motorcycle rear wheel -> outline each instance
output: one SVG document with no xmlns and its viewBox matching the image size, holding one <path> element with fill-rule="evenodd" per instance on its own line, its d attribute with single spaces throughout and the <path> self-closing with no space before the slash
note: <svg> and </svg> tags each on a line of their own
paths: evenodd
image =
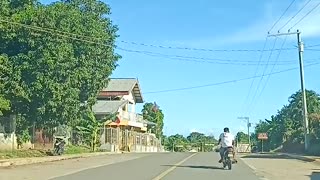
<svg viewBox="0 0 320 180">
<path fill-rule="evenodd" d="M 232 164 L 231 160 L 228 160 L 228 169 L 231 170 L 232 168 Z"/>
</svg>

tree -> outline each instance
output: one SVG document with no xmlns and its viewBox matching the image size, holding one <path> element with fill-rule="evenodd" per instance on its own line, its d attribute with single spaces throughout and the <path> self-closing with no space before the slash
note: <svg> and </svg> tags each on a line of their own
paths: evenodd
<svg viewBox="0 0 320 180">
<path fill-rule="evenodd" d="M 203 151 L 201 150 L 208 151 L 212 151 L 213 145 L 217 143 L 217 140 L 212 135 L 206 136 L 205 134 L 198 132 L 191 132 L 186 138 L 182 135 L 178 134 L 169 136 L 164 138 L 164 145 L 167 150 L 172 151 L 174 147 L 175 152 L 176 151 L 188 151 L 195 148 L 198 150 Z"/>
<path fill-rule="evenodd" d="M 64 0 L 48 5 L 42 5 L 37 1 L 27 0 L 23 1 L 4 1 L 0 9 L 1 13 L 0 18 L 10 23 L 0 23 L 0 52 L 5 53 L 1 56 L 8 58 L 6 65 L 10 70 L 4 74 L 0 74 L 5 77 L 7 81 L 0 88 L 8 90 L 1 96 L 10 102 L 12 114 L 22 114 L 24 118 L 29 126 L 36 122 L 38 128 L 45 127 L 54 127 L 60 124 L 67 124 L 75 127 L 81 117 L 80 108 L 81 103 L 88 101 L 90 106 L 94 104 L 98 92 L 106 85 L 108 77 L 117 66 L 116 62 L 121 57 L 114 52 L 117 27 L 113 25 L 109 17 L 110 13 L 110 7 L 100 1 L 92 0 Z M 32 25 L 32 27 L 23 25 L 20 24 Z"/>
<path fill-rule="evenodd" d="M 248 143 L 249 141 L 248 134 L 246 134 L 243 132 L 238 132 L 236 136 L 237 139 L 235 140 L 239 143 Z"/>
<path fill-rule="evenodd" d="M 157 103 L 145 103 L 142 110 L 143 116 L 144 119 L 151 122 L 155 123 L 156 125 L 155 127 L 151 129 L 152 133 L 155 133 L 158 138 L 162 136 L 163 134 L 163 128 L 164 124 L 163 119 L 164 119 L 164 115 L 162 111 L 156 104 Z"/>
<path fill-rule="evenodd" d="M 289 97 L 289 104 L 284 106 L 278 111 L 276 115 L 272 116 L 270 120 L 267 119 L 259 122 L 255 129 L 255 139 L 258 133 L 267 132 L 269 138 L 266 145 L 271 149 L 281 149 L 288 152 L 291 151 L 302 152 L 303 150 L 304 137 L 303 130 L 303 120 L 302 95 L 301 91 L 297 91 Z M 320 135 L 320 131 L 318 130 L 320 126 L 319 122 L 320 112 L 320 99 L 318 94 L 313 91 L 307 90 L 306 93 L 310 128 L 311 136 L 311 141 L 315 142 Z M 313 143 L 314 145 L 318 143 Z"/>
<path fill-rule="evenodd" d="M 112 113 L 107 115 L 103 118 L 101 119 L 97 119 L 95 116 L 94 112 L 89 108 L 83 113 L 82 120 L 76 128 L 85 139 L 90 146 L 92 150 L 92 151 L 96 151 L 96 148 L 99 143 L 99 136 L 101 132 L 101 129 L 104 128 L 104 125 L 109 123 L 112 122 L 116 121 L 117 115 L 117 113 Z"/>
<path fill-rule="evenodd" d="M 185 151 L 186 149 L 186 147 L 185 147 L 188 142 L 188 141 L 183 135 L 177 134 L 176 135 L 172 135 L 168 137 L 165 141 L 165 146 L 168 150 L 172 151 L 174 148 L 174 151 Z"/>
<path fill-rule="evenodd" d="M 0 87 L 0 116 L 3 115 L 2 111 L 6 111 L 10 109 L 10 104 L 8 100 L 4 98 L 5 89 L 4 88 L 4 84 L 6 80 L 5 76 L 3 75 L 7 74 L 4 72 L 8 71 L 7 62 L 7 58 L 0 55 Z"/>
</svg>

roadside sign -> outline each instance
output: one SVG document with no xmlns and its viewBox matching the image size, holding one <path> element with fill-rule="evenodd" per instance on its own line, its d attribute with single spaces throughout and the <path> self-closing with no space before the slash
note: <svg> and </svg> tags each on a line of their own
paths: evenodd
<svg viewBox="0 0 320 180">
<path fill-rule="evenodd" d="M 258 139 L 261 140 L 267 140 L 268 138 L 268 137 L 267 133 L 259 133 L 258 135 Z"/>
</svg>

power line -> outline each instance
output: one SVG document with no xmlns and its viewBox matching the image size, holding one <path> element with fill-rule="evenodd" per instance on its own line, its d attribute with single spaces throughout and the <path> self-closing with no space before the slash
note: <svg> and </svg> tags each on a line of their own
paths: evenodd
<svg viewBox="0 0 320 180">
<path fill-rule="evenodd" d="M 258 101 L 267 85 L 271 75 L 269 74 L 267 77 L 266 81 L 258 97 L 257 96 L 257 101 Z M 281 52 L 280 50 L 277 56 L 276 61 L 273 65 L 271 70 L 270 73 L 272 73 L 274 69 L 276 64 L 277 64 L 277 62 L 279 59 Z M 288 35 L 286 35 L 284 40 L 283 41 L 283 42 L 280 49 L 283 47 L 286 42 Z"/>
<path fill-rule="evenodd" d="M 305 48 L 314 47 L 320 46 L 320 44 L 315 44 L 313 45 L 308 45 L 310 46 L 306 45 Z"/>
<path fill-rule="evenodd" d="M 167 49 L 174 49 L 185 50 L 200 51 L 217 52 L 255 52 L 268 51 L 272 51 L 268 49 L 267 50 L 251 49 L 213 49 L 195 48 L 183 47 L 167 46 L 159 45 L 149 44 L 133 42 L 123 41 L 123 40 L 119 42 L 121 42 L 127 44 L 138 45 L 142 46 L 158 48 Z M 295 48 L 285 48 L 285 50 L 293 50 L 297 48 Z M 281 50 L 279 49 L 274 49 L 277 50 Z"/>
<path fill-rule="evenodd" d="M 320 5 L 320 3 L 319 3 L 313 8 L 304 16 L 297 22 L 288 30 L 290 30 L 298 24 L 311 13 Z"/>
<path fill-rule="evenodd" d="M 249 95 L 250 97 L 251 92 L 255 79 L 253 78 L 250 85 L 248 93 L 245 99 L 243 107 L 244 106 L 245 106 L 246 103 L 249 99 Z M 260 65 L 261 61 L 262 61 L 263 51 L 262 51 L 259 58 L 258 64 Z M 265 49 L 268 39 L 268 36 L 267 36 L 264 43 L 263 49 Z M 254 76 L 256 76 L 258 71 L 258 68 L 260 67 L 257 66 L 255 71 Z"/>
<path fill-rule="evenodd" d="M 272 30 L 276 25 L 282 18 L 286 13 L 288 10 L 292 5 L 295 1 L 296 0 L 293 0 L 286 9 L 276 22 L 275 22 L 268 32 L 271 32 Z"/>
<path fill-rule="evenodd" d="M 279 18 L 273 25 L 268 32 L 269 34 L 271 30 L 272 32 L 272 30 L 282 18 L 286 13 L 288 10 L 292 5 L 295 1 L 296 0 L 293 0 L 282 14 Z M 254 82 L 255 79 L 252 79 L 252 82 L 251 82 L 249 90 L 244 102 L 246 103 L 249 98 Z M 267 36 L 264 43 L 263 50 L 265 49 L 267 43 L 268 37 L 269 36 Z M 261 52 L 259 60 L 259 63 L 257 64 L 260 64 L 262 59 L 263 53 L 264 52 Z M 260 65 L 258 65 L 255 71 L 254 77 L 256 75 L 259 67 L 258 66 Z"/>
<path fill-rule="evenodd" d="M 151 56 L 160 56 L 165 57 L 171 59 L 177 59 L 183 61 L 204 62 L 203 59 L 207 63 L 219 64 L 223 64 L 244 65 L 255 65 L 256 61 L 246 61 L 227 59 L 217 59 L 197 57 L 183 56 L 175 56 L 157 53 L 146 51 L 131 50 L 119 47 L 114 47 L 114 48 L 128 52 L 131 52 L 143 54 Z M 100 45 L 108 47 L 112 47 L 114 46 L 110 45 L 104 43 L 83 39 L 75 37 L 78 36 L 88 38 L 100 39 L 102 38 L 98 38 L 70 33 L 62 31 L 52 29 L 29 25 L 24 24 L 0 19 L 0 22 L 3 22 L 11 24 L 18 25 L 25 28 L 33 30 L 47 33 L 56 35 L 64 38 L 68 38 L 73 40 Z M 285 64 L 280 64 L 283 65 L 289 64 L 293 61 L 281 61 Z M 207 62 L 209 61 L 222 61 L 220 62 Z M 242 62 L 240 63 L 233 63 L 235 62 Z M 198 60 L 203 60 L 201 61 Z"/>
<path fill-rule="evenodd" d="M 233 80 L 226 81 L 215 83 L 208 84 L 204 85 L 194 86 L 181 88 L 171 89 L 157 91 L 153 91 L 142 93 L 145 94 L 150 94 L 161 93 L 170 92 L 181 91 L 193 89 L 197 89 L 201 88 L 214 86 L 226 84 L 234 83 L 247 80 L 252 79 L 263 76 L 273 75 L 277 74 L 294 70 L 298 69 L 297 66 L 296 68 L 292 68 L 279 71 L 267 74 L 254 76 L 244 78 Z M 307 67 L 312 66 L 320 64 L 320 62 L 316 63 L 314 63 L 306 65 L 304 66 Z"/>
<path fill-rule="evenodd" d="M 248 107 L 249 108 L 253 102 L 256 96 L 258 91 L 259 91 L 260 85 L 264 76 L 261 76 L 260 80 L 259 80 L 257 88 L 254 94 L 251 102 Z M 264 75 L 269 64 L 270 59 L 273 53 L 273 51 L 271 51 L 268 58 L 267 64 L 266 64 L 264 69 L 263 71 L 263 75 Z M 274 49 L 274 48 L 276 44 L 277 38 L 275 38 L 272 49 Z"/>
<path fill-rule="evenodd" d="M 92 41 L 91 40 L 104 40 L 102 38 L 84 35 L 62 31 L 51 28 L 37 26 L 20 23 L 2 19 L 0 19 L 0 22 L 4 22 L 10 24 L 18 25 L 23 27 L 26 28 L 35 30 L 43 32 L 50 33 L 54 32 L 55 34 L 60 36 L 62 37 L 66 37 L 66 35 L 74 36 L 79 37 L 91 39 L 89 40 L 85 40 L 85 41 L 97 44 L 96 42 Z M 209 49 L 197 48 L 179 47 L 165 46 L 148 44 L 132 42 L 124 41 L 120 41 L 120 42 L 128 44 L 138 45 L 154 47 L 160 48 L 171 49 L 181 49 L 188 50 L 203 51 L 222 52 L 261 52 L 261 50 L 247 49 L 230 49 L 232 50 L 224 49 Z M 295 48 L 287 48 L 284 50 L 293 50 L 297 48 Z M 71 37 L 70 38 L 75 40 L 79 40 L 79 38 Z M 105 46 L 109 46 L 106 43 Z M 263 50 L 266 51 L 271 51 L 269 50 Z"/>
<path fill-rule="evenodd" d="M 89 40 L 77 38 L 76 36 L 88 38 L 100 39 L 102 38 L 97 38 L 71 33 L 66 32 L 52 29 L 35 26 L 28 25 L 21 23 L 13 22 L 1 19 L 0 18 L 0 22 L 4 22 L 7 23 L 21 26 L 25 28 L 33 30 L 47 33 L 54 34 L 58 36 L 75 40 L 90 43 L 100 45 L 108 47 L 114 47 L 114 46 L 99 42 L 97 42 Z M 149 53 L 150 54 L 157 54 L 161 56 L 168 56 L 180 58 L 187 58 L 204 60 L 213 61 L 217 61 L 230 62 L 234 61 L 239 62 L 256 62 L 254 61 L 244 61 L 236 60 L 220 59 L 204 58 L 200 57 L 181 56 L 173 55 L 169 55 L 147 51 L 132 50 L 119 47 L 115 47 L 116 49 L 125 51 L 130 52 L 145 54 Z M 282 61 L 285 62 L 289 62 L 287 61 Z M 292 48 L 295 49 L 297 48 Z"/>
<path fill-rule="evenodd" d="M 170 59 L 178 60 L 183 61 L 200 62 L 204 63 L 223 64 L 244 65 L 244 66 L 248 65 L 265 65 L 260 63 L 258 64 L 255 62 L 257 61 L 242 61 L 234 59 L 224 59 L 208 58 L 200 57 L 186 56 L 174 55 L 170 55 L 158 53 L 156 53 L 148 51 L 141 51 L 135 50 L 121 49 L 127 52 L 137 53 L 146 55 L 154 57 L 160 57 Z M 282 61 L 283 63 L 278 65 L 283 65 L 294 64 L 294 62 L 292 61 Z"/>
<path fill-rule="evenodd" d="M 305 4 L 301 9 L 300 7 L 300 10 L 293 16 L 280 28 L 279 29 L 278 31 L 280 31 L 290 22 L 305 8 L 312 0 L 310 0 L 306 3 Z"/>
<path fill-rule="evenodd" d="M 194 59 L 193 60 L 185 60 L 186 61 L 194 61 L 199 62 L 199 60 L 204 60 L 211 61 L 223 61 L 221 62 L 217 62 L 214 64 L 236 64 L 236 63 L 232 63 L 232 61 L 239 62 L 249 62 L 247 63 L 238 63 L 240 65 L 252 65 L 248 63 L 255 63 L 255 61 L 242 61 L 238 60 L 222 59 L 217 59 L 197 57 L 183 56 L 175 56 L 158 53 L 151 52 L 149 51 L 145 51 L 131 50 L 119 47 L 115 47 L 116 49 L 121 50 L 128 52 L 132 52 L 137 53 L 149 55 L 153 54 L 154 57 L 155 55 L 162 56 L 167 56 L 167 58 L 179 58 Z M 110 45 L 106 45 L 108 44 L 93 41 L 89 40 L 81 39 L 73 36 L 79 36 L 77 35 L 79 34 L 67 33 L 57 30 L 51 31 L 51 29 L 34 26 L 27 25 L 20 23 L 12 22 L 4 20 L 0 20 L 0 21 L 21 26 L 25 28 L 33 30 L 47 33 L 54 34 L 61 37 L 68 38 L 74 40 L 90 43 L 104 46 L 109 47 L 113 47 Z M 78 35 L 83 37 L 89 37 L 87 36 Z M 286 62 L 290 63 L 290 61 L 284 61 L 282 62 Z M 228 63 L 222 63 L 224 62 L 230 62 Z M 198 60 L 194 60 L 195 59 L 197 59 L 199 59 Z M 74 35 L 72 36 L 69 35 Z M 209 63 L 211 62 L 206 62 Z"/>
<path fill-rule="evenodd" d="M 313 49 L 305 48 L 305 50 L 314 51 L 320 51 L 320 49 Z"/>
<path fill-rule="evenodd" d="M 6 20 L 0 19 L 0 22 L 4 22 L 10 24 L 18 25 L 25 28 L 41 32 L 52 34 L 62 37 L 78 41 L 80 41 L 88 43 L 100 45 L 108 47 L 114 47 L 113 45 L 109 45 L 104 43 L 92 41 L 90 40 L 81 39 L 76 37 L 71 36 L 71 35 L 78 36 L 82 36 L 77 34 L 65 32 L 57 30 L 35 26 L 27 25 L 22 23 L 12 22 Z"/>
</svg>

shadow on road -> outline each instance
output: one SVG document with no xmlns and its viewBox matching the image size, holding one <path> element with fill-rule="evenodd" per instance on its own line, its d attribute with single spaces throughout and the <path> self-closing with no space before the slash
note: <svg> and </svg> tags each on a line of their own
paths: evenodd
<svg viewBox="0 0 320 180">
<path fill-rule="evenodd" d="M 164 166 L 168 166 L 172 167 L 175 166 L 173 167 L 184 168 L 189 168 L 204 169 L 212 169 L 223 170 L 223 169 L 222 167 L 212 166 L 202 166 L 188 165 L 178 165 L 180 166 L 172 165 L 161 165 Z"/>
<path fill-rule="evenodd" d="M 320 172 L 312 172 L 312 174 L 310 176 L 310 180 L 319 180 L 320 178 Z"/>
<path fill-rule="evenodd" d="M 308 162 L 312 162 L 316 161 L 313 159 L 302 157 L 292 157 L 287 155 L 277 154 L 252 154 L 248 155 L 245 155 L 240 158 L 250 158 L 267 159 L 294 159 L 303 161 Z"/>
</svg>

